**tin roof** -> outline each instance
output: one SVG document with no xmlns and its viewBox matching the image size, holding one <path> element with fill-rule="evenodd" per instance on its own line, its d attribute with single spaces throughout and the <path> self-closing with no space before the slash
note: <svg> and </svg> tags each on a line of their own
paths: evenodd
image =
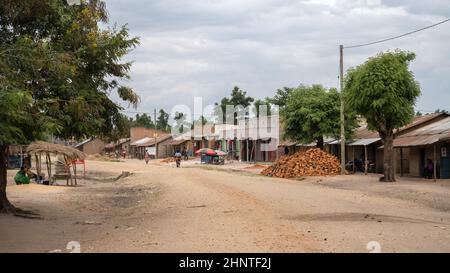
<svg viewBox="0 0 450 273">
<path fill-rule="evenodd" d="M 136 141 L 135 141 L 132 143 L 130 144 L 133 146 L 139 146 L 151 140 L 151 138 L 149 137 L 145 137 L 140 139 Z"/>
<path fill-rule="evenodd" d="M 400 128 L 396 131 L 395 132 L 396 135 L 405 131 L 413 128 L 423 124 L 429 122 L 434 119 L 442 116 L 443 117 L 447 115 L 444 113 L 432 113 L 434 114 L 429 114 L 421 116 L 415 116 L 412 122 L 405 126 Z M 354 138 L 355 140 L 364 139 L 370 139 L 379 138 L 379 136 L 378 132 L 369 130 L 367 127 L 367 125 L 363 125 L 355 130 L 355 134 Z M 436 122 L 431 123 L 435 125 Z M 425 127 L 429 126 L 430 125 L 426 125 Z"/>
<path fill-rule="evenodd" d="M 373 138 L 359 139 L 353 142 L 348 144 L 348 146 L 367 146 L 381 140 L 381 138 L 377 137 L 379 138 Z"/>
<path fill-rule="evenodd" d="M 440 120 L 432 123 L 420 128 L 418 128 L 404 135 L 397 137 L 394 141 L 394 147 L 400 147 L 421 146 L 433 144 L 437 142 L 450 139 L 450 116 Z"/>
<path fill-rule="evenodd" d="M 158 137 L 156 139 L 154 138 L 146 138 L 139 140 L 134 143 L 134 147 L 135 146 L 147 147 L 155 145 L 155 141 L 157 143 L 159 143 L 166 140 L 170 138 L 171 136 L 170 134 L 166 134 Z M 139 143 L 136 143 L 137 142 Z"/>
</svg>

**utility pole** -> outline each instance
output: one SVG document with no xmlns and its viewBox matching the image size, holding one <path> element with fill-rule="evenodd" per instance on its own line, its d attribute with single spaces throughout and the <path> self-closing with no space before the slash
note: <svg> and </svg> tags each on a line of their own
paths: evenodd
<svg viewBox="0 0 450 273">
<path fill-rule="evenodd" d="M 340 112 L 341 134 L 341 174 L 344 175 L 345 173 L 345 165 L 346 167 L 345 157 L 346 153 L 345 152 L 345 126 L 344 121 L 345 123 L 344 110 L 344 85 L 343 58 L 343 50 L 344 46 L 340 44 L 340 103 Z"/>
<path fill-rule="evenodd" d="M 155 132 L 154 130 L 155 144 L 155 159 L 157 159 L 158 151 L 157 146 L 158 148 L 157 141 L 157 134 L 156 132 L 157 128 L 156 113 L 156 107 L 154 110 L 154 128 Z"/>
</svg>

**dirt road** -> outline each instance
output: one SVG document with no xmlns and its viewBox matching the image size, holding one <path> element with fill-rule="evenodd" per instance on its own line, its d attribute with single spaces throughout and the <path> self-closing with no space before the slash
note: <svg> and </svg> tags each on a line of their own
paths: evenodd
<svg viewBox="0 0 450 273">
<path fill-rule="evenodd" d="M 110 162 L 88 161 L 89 180 L 83 181 L 80 187 L 74 188 L 33 185 L 8 187 L 9 197 L 14 204 L 24 209 L 36 210 L 43 219 L 29 219 L 0 215 L 0 252 L 41 252 L 58 251 L 67 252 L 66 246 L 69 241 L 79 241 L 82 252 L 369 252 L 366 245 L 380 246 L 382 252 L 450 252 L 450 185 L 448 181 L 435 184 L 424 181 L 403 181 L 390 185 L 378 183 L 377 177 L 349 176 L 326 178 L 310 178 L 300 181 L 269 178 L 246 172 L 232 172 L 225 169 L 208 170 L 191 165 L 177 170 L 173 165 L 153 162 L 148 165 L 136 160 L 128 160 L 124 162 Z M 116 181 L 112 179 L 123 171 L 129 171 L 133 175 Z"/>
</svg>

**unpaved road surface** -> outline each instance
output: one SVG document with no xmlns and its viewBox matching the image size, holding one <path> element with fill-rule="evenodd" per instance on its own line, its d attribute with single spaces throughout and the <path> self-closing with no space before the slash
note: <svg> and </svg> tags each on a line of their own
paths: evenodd
<svg viewBox="0 0 450 273">
<path fill-rule="evenodd" d="M 0 214 L 0 252 L 46 252 L 55 251 L 68 252 L 67 243 L 73 241 L 80 242 L 81 252 L 369 252 L 367 246 L 369 242 L 383 252 L 450 252 L 450 181 L 435 183 L 423 180 L 402 180 L 393 184 L 378 183 L 376 176 L 342 176 L 323 178 L 310 178 L 300 181 L 264 177 L 251 172 L 238 172 L 225 169 L 207 169 L 192 164 L 179 169 L 170 164 L 152 162 L 148 165 L 136 160 L 128 160 L 124 162 L 88 161 L 88 179 L 81 182 L 79 187 L 29 185 L 23 186 L 9 185 L 8 190 L 9 199 L 18 207 L 38 212 L 43 219 L 29 219 Z M 133 175 L 116 181 L 112 179 L 124 171 L 129 171 Z"/>
</svg>

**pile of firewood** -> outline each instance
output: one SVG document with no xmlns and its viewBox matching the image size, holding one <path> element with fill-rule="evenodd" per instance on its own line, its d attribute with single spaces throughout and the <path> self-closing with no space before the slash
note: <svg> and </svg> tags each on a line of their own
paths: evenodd
<svg viewBox="0 0 450 273">
<path fill-rule="evenodd" d="M 281 158 L 271 166 L 263 170 L 261 174 L 269 176 L 284 178 L 289 178 L 303 176 L 321 176 L 336 175 L 340 174 L 340 164 L 338 158 L 320 149 L 310 149 L 306 151 L 302 151 L 290 156 L 286 156 Z"/>
</svg>

